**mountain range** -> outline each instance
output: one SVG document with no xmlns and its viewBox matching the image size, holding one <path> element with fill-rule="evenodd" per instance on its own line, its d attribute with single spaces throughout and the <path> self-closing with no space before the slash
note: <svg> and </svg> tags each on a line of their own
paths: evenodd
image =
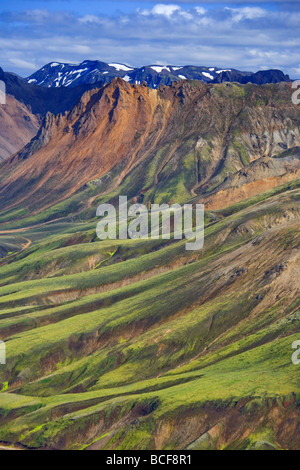
<svg viewBox="0 0 300 470">
<path fill-rule="evenodd" d="M 137 69 L 121 64 L 112 63 L 108 64 L 98 61 L 85 61 L 78 65 L 62 64 L 53 62 L 45 66 L 26 79 L 21 78 L 14 74 L 5 72 L 0 67 L 0 80 L 5 81 L 9 105 L 0 109 L 0 115 L 2 124 L 0 128 L 0 161 L 17 152 L 35 136 L 47 112 L 57 115 L 71 109 L 71 108 L 86 90 L 100 87 L 119 77 L 128 82 L 134 84 L 146 83 L 148 87 L 155 89 L 162 85 L 170 85 L 176 81 L 182 81 L 186 79 L 194 79 L 209 83 L 232 82 L 262 84 L 268 83 L 289 82 L 289 77 L 278 70 L 261 71 L 256 73 L 242 72 L 232 69 L 225 70 L 215 67 L 203 67 L 187 66 L 183 67 L 167 66 L 148 66 Z"/>
<path fill-rule="evenodd" d="M 257 84 L 274 83 L 285 81 L 290 81 L 290 77 L 279 70 L 268 70 L 256 72 L 245 72 L 234 69 L 223 69 L 216 67 L 192 66 L 175 66 L 151 65 L 138 68 L 131 67 L 127 65 L 115 63 L 106 63 L 99 61 L 87 60 L 77 65 L 53 62 L 46 65 L 26 79 L 28 83 L 36 84 L 45 87 L 72 87 L 82 84 L 109 83 L 113 78 L 120 77 L 132 84 L 141 84 L 145 81 L 150 88 L 156 88 L 163 84 L 169 85 L 176 81 L 180 81 L 188 79 L 199 80 L 208 83 L 235 82 L 246 84 L 248 82 Z"/>
<path fill-rule="evenodd" d="M 300 339 L 300 108 L 291 101 L 293 90 L 288 78 L 265 71 L 230 82 L 220 71 L 211 81 L 168 78 L 170 84 L 156 83 L 167 70 L 152 71 L 156 78 L 124 80 L 131 70 L 119 70 L 113 64 L 110 77 L 90 83 L 76 71 L 73 82 L 55 82 L 61 69 L 44 69 L 45 87 L 1 71 L 0 78 L 6 83 L 8 104 L 0 108 L 0 245 L 0 339 L 6 345 L 6 365 L 0 364 L 0 447 L 21 449 L 130 450 L 194 450 L 215 449 L 264 450 L 299 449 L 300 396 L 299 365 L 292 363 L 293 344 Z M 187 252 L 184 239 L 98 240 L 96 210 L 100 203 L 118 204 L 119 195 L 127 195 L 129 203 L 205 204 L 205 237 L 203 250 Z M 269 83 L 252 83 L 258 79 Z"/>
<path fill-rule="evenodd" d="M 214 85 L 196 81 L 183 81 L 154 90 L 145 85 L 131 85 L 119 77 L 101 87 L 86 91 L 70 110 L 55 114 L 48 112 L 37 134 L 20 152 L 8 159 L 2 167 L 0 203 L 12 208 L 20 203 L 35 213 L 83 190 L 80 205 L 84 205 L 84 185 L 92 186 L 100 193 L 115 190 L 124 184 L 131 196 L 152 201 L 180 201 L 201 196 L 209 201 L 209 207 L 216 207 L 214 191 L 225 191 L 234 175 L 243 169 L 244 175 L 255 164 L 257 168 L 244 178 L 242 196 L 238 196 L 237 182 L 229 194 L 233 203 L 246 196 L 246 188 L 252 188 L 248 196 L 256 195 L 258 190 L 252 180 L 264 180 L 263 188 L 270 189 L 289 178 L 295 179 L 298 174 L 284 169 L 285 158 L 275 160 L 271 158 L 288 149 L 300 146 L 299 123 L 298 111 L 290 100 L 291 83 L 270 84 L 259 87 L 255 85 L 223 84 Z M 219 205 L 227 199 L 223 193 Z"/>
</svg>

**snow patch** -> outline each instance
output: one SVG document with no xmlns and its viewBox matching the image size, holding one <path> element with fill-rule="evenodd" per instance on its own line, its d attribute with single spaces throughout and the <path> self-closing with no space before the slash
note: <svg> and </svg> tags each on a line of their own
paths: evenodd
<svg viewBox="0 0 300 470">
<path fill-rule="evenodd" d="M 179 78 L 183 80 L 186 80 L 186 77 L 182 75 L 178 75 Z"/>
<path fill-rule="evenodd" d="M 69 72 L 69 74 L 80 74 L 85 71 L 89 69 L 87 68 L 83 69 L 75 70 Z"/>
<path fill-rule="evenodd" d="M 118 71 L 131 71 L 134 69 L 122 64 L 112 63 L 107 65 L 111 66 L 109 67 L 113 67 Z"/>
<path fill-rule="evenodd" d="M 170 68 L 166 66 L 151 66 L 152 69 L 158 73 L 160 73 L 164 70 L 168 70 L 166 71 L 170 72 Z"/>
<path fill-rule="evenodd" d="M 211 79 L 215 78 L 210 74 L 206 72 L 202 72 L 202 74 L 206 77 L 210 79 Z"/>
<path fill-rule="evenodd" d="M 231 69 L 223 69 L 225 70 L 219 70 L 215 72 L 218 74 L 224 72 L 231 72 Z"/>
</svg>

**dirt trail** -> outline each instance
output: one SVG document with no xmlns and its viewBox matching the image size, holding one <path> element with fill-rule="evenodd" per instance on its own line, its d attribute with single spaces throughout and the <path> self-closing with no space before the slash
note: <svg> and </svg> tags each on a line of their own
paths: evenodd
<svg viewBox="0 0 300 470">
<path fill-rule="evenodd" d="M 27 231 L 32 229 L 39 228 L 46 225 L 59 221 L 67 219 L 65 218 L 67 217 L 63 217 L 61 218 L 53 219 L 53 220 L 30 226 L 22 228 L 12 230 L 0 231 L 0 235 L 3 235 L 11 233 L 18 233 Z M 1 223 L 0 226 L 2 225 Z"/>
<path fill-rule="evenodd" d="M 21 245 L 21 250 L 20 250 L 16 252 L 12 254 L 18 254 L 23 251 L 24 251 L 32 244 L 32 240 L 31 240 L 27 238 L 23 237 L 26 242 Z M 5 256 L 1 262 L 0 261 L 0 266 L 3 266 L 3 264 L 6 264 L 7 260 L 7 259 Z M 1 231 L 0 233 L 1 235 Z"/>
<path fill-rule="evenodd" d="M 22 246 L 22 251 L 26 250 L 31 244 L 33 242 L 29 239 L 24 237 L 24 239 L 28 242 L 24 244 Z"/>
</svg>

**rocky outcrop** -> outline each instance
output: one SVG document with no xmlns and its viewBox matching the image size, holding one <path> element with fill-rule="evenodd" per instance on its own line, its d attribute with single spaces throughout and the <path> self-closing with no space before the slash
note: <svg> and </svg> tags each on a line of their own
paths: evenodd
<svg viewBox="0 0 300 470">
<path fill-rule="evenodd" d="M 202 196 L 201 201 L 208 210 L 222 209 L 230 205 L 260 194 L 283 184 L 300 178 L 300 149 L 296 147 L 294 155 L 288 156 L 283 156 L 279 158 L 262 157 L 254 161 L 250 164 L 226 179 L 225 181 L 214 189 L 211 194 Z"/>
<path fill-rule="evenodd" d="M 222 207 L 257 193 L 298 178 L 298 158 L 273 161 L 273 157 L 289 149 L 300 146 L 300 110 L 291 101 L 291 85 L 283 83 L 265 86 L 228 84 L 212 85 L 191 81 L 174 84 L 170 87 L 163 86 L 156 90 L 149 89 L 144 85 L 131 85 L 119 78 L 101 88 L 87 91 L 70 111 L 56 115 L 48 113 L 38 134 L 24 149 L 1 166 L 1 179 L 0 202 L 8 208 L 21 204 L 38 212 L 85 189 L 89 184 L 93 184 L 94 198 L 108 194 L 123 183 L 130 187 L 130 196 L 138 200 L 164 202 L 180 201 L 192 197 L 205 197 L 217 190 L 221 192 Z M 83 196 L 83 208 L 92 203 Z M 235 192 L 228 186 L 231 182 L 235 187 Z M 243 168 L 248 175 L 243 177 Z"/>
</svg>

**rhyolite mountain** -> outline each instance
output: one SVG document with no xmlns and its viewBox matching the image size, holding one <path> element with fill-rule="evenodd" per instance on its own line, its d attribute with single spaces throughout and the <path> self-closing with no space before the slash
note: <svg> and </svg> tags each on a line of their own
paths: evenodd
<svg viewBox="0 0 300 470">
<path fill-rule="evenodd" d="M 12 73 L 5 73 L 0 67 L 0 80 L 4 81 L 7 89 L 8 103 L 6 107 L 2 106 L 0 112 L 1 123 L 0 130 L 0 161 L 5 159 L 17 152 L 35 136 L 46 114 L 50 112 L 55 115 L 71 109 L 71 108 L 82 95 L 87 90 L 102 86 L 119 76 L 130 83 L 140 84 L 146 82 L 148 86 L 155 89 L 163 84 L 170 85 L 175 81 L 187 79 L 197 79 L 205 82 L 218 83 L 224 81 L 246 83 L 250 82 L 259 84 L 289 81 L 289 77 L 278 70 L 263 71 L 255 73 L 238 71 L 233 69 L 229 70 L 224 70 L 214 67 L 201 67 L 187 66 L 183 67 L 159 66 L 147 66 L 138 69 L 115 63 L 108 64 L 98 61 L 85 61 L 78 65 L 62 64 L 54 62 L 47 65 L 25 80 Z"/>
<path fill-rule="evenodd" d="M 6 365 L 0 364 L 0 448 L 97 450 L 176 449 L 300 449 L 300 367 L 292 362 L 293 344 L 300 339 L 300 108 L 291 102 L 291 83 L 266 84 L 206 83 L 198 80 L 186 80 L 155 88 L 128 83 L 119 77 L 106 84 L 86 91 L 69 109 L 44 114 L 38 134 L 18 152 L 0 164 L 0 338 L 6 344 Z M 130 202 L 188 203 L 202 201 L 205 205 L 205 240 L 202 251 L 186 251 L 185 240 L 97 240 L 95 211 L 100 203 L 110 202 L 117 205 L 119 195 L 127 195 Z"/>
<path fill-rule="evenodd" d="M 243 190 L 231 192 L 228 196 L 233 203 L 299 177 L 299 158 L 290 156 L 276 160 L 272 158 L 287 149 L 300 147 L 300 111 L 291 101 L 291 83 L 270 84 L 258 87 L 252 84 L 207 84 L 200 81 L 185 81 L 175 83 L 171 86 L 162 86 L 156 90 L 140 85 L 132 85 L 117 77 L 110 83 L 86 92 L 70 111 L 55 115 L 48 112 L 37 135 L 19 152 L 2 164 L 0 179 L 0 205 L 8 210 L 21 206 L 35 212 L 43 212 L 43 217 L 47 218 L 46 208 L 82 192 L 81 209 L 90 207 L 89 192 L 95 193 L 94 198 L 124 187 L 131 197 L 151 202 L 182 202 L 190 198 L 206 199 L 209 206 L 216 197 L 213 193 L 221 189 L 225 192 L 231 177 L 242 170 L 245 174 L 256 160 L 256 170 L 243 180 Z M 227 203 L 227 198 L 223 196 L 219 202 L 224 207 Z"/>
<path fill-rule="evenodd" d="M 175 81 L 179 81 L 187 79 L 199 80 L 209 83 L 220 83 L 226 81 L 232 82 L 247 83 L 249 82 L 258 84 L 273 83 L 277 83 L 283 81 L 290 81 L 290 77 L 279 70 L 272 70 L 260 71 L 256 73 L 250 72 L 245 72 L 234 69 L 223 69 L 216 67 L 192 66 L 174 66 L 150 65 L 137 68 L 131 67 L 127 65 L 116 63 L 105 63 L 97 60 L 95 61 L 87 60 L 77 65 L 63 63 L 53 62 L 46 65 L 26 79 L 28 82 L 45 87 L 73 87 L 80 84 L 88 83 L 92 84 L 97 82 L 108 83 L 116 77 L 120 77 L 132 84 L 141 84 L 145 81 L 150 88 L 156 88 L 162 84 L 169 85 Z"/>
</svg>

